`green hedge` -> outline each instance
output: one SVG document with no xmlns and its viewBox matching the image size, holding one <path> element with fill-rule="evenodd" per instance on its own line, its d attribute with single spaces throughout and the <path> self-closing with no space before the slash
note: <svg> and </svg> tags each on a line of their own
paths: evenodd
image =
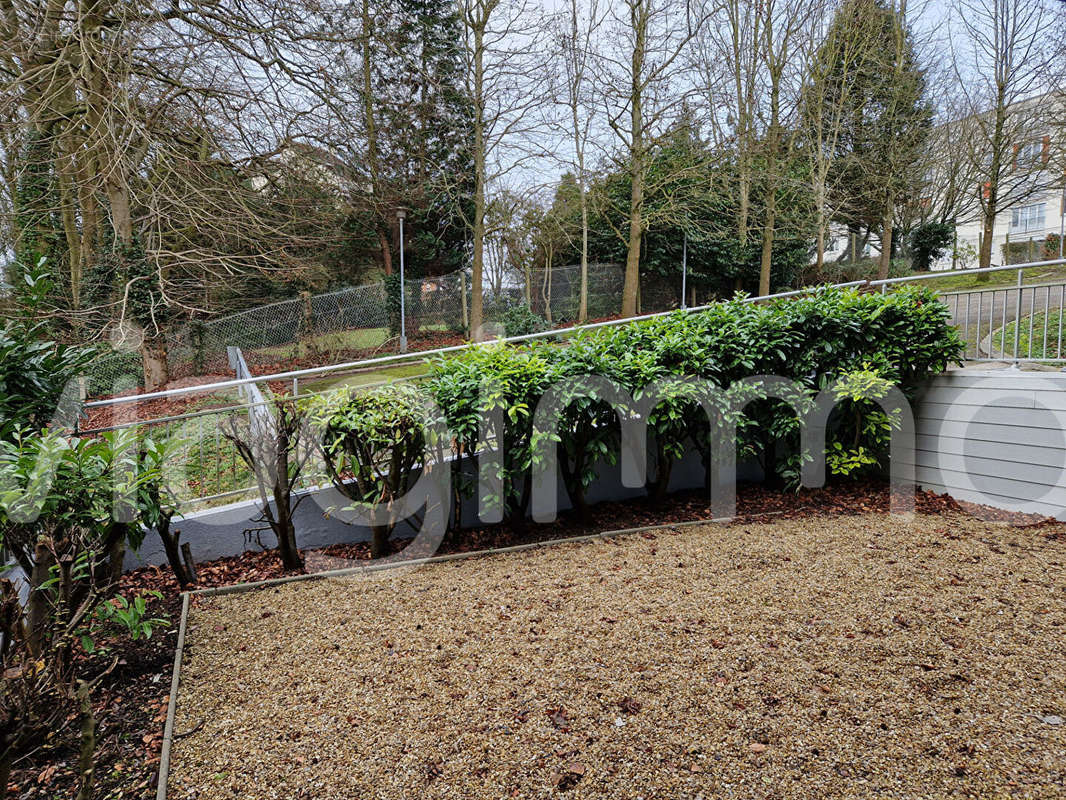
<svg viewBox="0 0 1066 800">
<path fill-rule="evenodd" d="M 502 409 L 503 428 L 492 436 L 503 441 L 504 496 L 490 499 L 510 517 L 526 516 L 529 504 L 531 468 L 539 452 L 532 421 L 537 404 L 547 388 L 571 376 L 598 375 L 621 384 L 638 399 L 643 388 L 664 379 L 694 375 L 752 401 L 735 420 L 709 419 L 698 407 L 697 389 L 679 384 L 653 411 L 648 420 L 655 444 L 649 457 L 648 493 L 657 499 L 665 492 L 671 467 L 690 447 L 696 447 L 709 469 L 711 436 L 726 422 L 735 422 L 739 433 L 738 458 L 759 458 L 769 479 L 796 485 L 804 454 L 799 453 L 798 420 L 790 406 L 761 396 L 757 387 L 733 387 L 737 380 L 758 375 L 776 375 L 794 380 L 804 388 L 800 406 L 833 380 L 846 378 L 829 431 L 829 472 L 852 476 L 885 467 L 889 427 L 895 422 L 866 400 L 894 383 L 910 396 L 922 381 L 961 357 L 963 346 L 943 304 L 928 290 L 909 288 L 887 295 L 827 289 L 807 297 L 760 304 L 737 301 L 719 303 L 700 313 L 677 313 L 634 323 L 582 332 L 565 341 L 479 347 L 437 361 L 420 389 L 435 401 L 451 431 L 457 456 L 467 456 L 479 450 L 479 422 L 487 410 Z M 576 510 L 586 512 L 585 492 L 597 476 L 598 464 L 617 461 L 620 433 L 615 411 L 598 396 L 575 395 L 565 411 L 557 446 L 564 485 Z M 373 403 L 372 397 L 348 393 L 340 400 L 346 404 Z M 454 485 L 459 494 L 473 492 L 470 480 Z"/>
</svg>

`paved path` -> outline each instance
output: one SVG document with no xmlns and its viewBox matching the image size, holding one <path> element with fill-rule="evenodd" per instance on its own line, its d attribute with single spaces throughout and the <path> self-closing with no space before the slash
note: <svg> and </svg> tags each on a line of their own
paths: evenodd
<svg viewBox="0 0 1066 800">
<path fill-rule="evenodd" d="M 951 295 L 943 298 L 952 314 L 953 321 L 968 344 L 967 355 L 981 357 L 1003 357 L 998 349 L 991 348 L 986 340 L 1005 324 L 1014 321 L 1017 309 L 1017 287 L 996 287 L 987 289 L 978 289 L 962 294 Z M 1066 282 L 1044 287 L 1022 287 L 1021 316 L 1023 320 L 1031 314 L 1058 309 L 1066 305 Z M 1048 329 L 1048 344 L 1058 341 L 1058 326 Z M 1039 342 L 1043 333 L 1041 328 L 1039 337 L 1034 330 L 1034 338 Z M 978 353 L 976 343 L 983 343 Z M 1007 342 L 1008 350 L 1012 348 L 1012 342 Z"/>
</svg>

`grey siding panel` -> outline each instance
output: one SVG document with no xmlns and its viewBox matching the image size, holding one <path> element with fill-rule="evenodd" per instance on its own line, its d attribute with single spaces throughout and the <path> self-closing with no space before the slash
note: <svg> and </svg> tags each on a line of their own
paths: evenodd
<svg viewBox="0 0 1066 800">
<path fill-rule="evenodd" d="M 922 402 L 923 413 L 935 419 L 947 419 L 970 420 L 981 423 L 1036 428 L 1046 430 L 1051 425 L 1058 425 L 1061 431 L 1066 424 L 1066 411 L 1052 410 L 1045 408 L 1038 408 L 1003 407 L 997 404 L 993 405 L 994 400 L 989 397 L 989 404 L 982 407 L 974 406 L 959 407 L 946 404 Z"/>
<path fill-rule="evenodd" d="M 1061 509 L 1066 509 L 1066 487 L 1062 487 L 1019 479 L 993 476 L 991 480 L 986 476 L 946 469 L 919 466 L 916 471 L 916 480 L 921 484 L 937 482 L 948 487 L 988 493 L 1000 497 L 1009 498 L 1019 502 L 1036 501 L 1055 504 Z"/>
<path fill-rule="evenodd" d="M 977 388 L 983 390 L 1021 389 L 1021 380 L 1029 390 L 1036 387 L 1050 387 L 1066 389 L 1066 374 L 1054 372 L 1031 372 L 999 369 L 997 370 L 969 371 L 958 371 L 941 374 L 934 379 L 932 388 L 940 386 L 957 389 L 964 388 Z"/>
<path fill-rule="evenodd" d="M 921 396 L 921 400 L 923 404 L 933 403 L 978 406 L 984 405 L 991 395 L 1000 393 L 985 390 L 966 388 L 955 388 L 947 386 L 935 386 Z M 1012 392 L 1004 394 L 998 405 L 1011 407 L 1032 408 L 1035 404 L 1034 392 L 1016 393 Z"/>
<path fill-rule="evenodd" d="M 997 459 L 1008 464 L 1035 464 L 1043 466 L 1066 466 L 1066 452 L 1060 448 L 1021 444 L 1014 442 L 996 442 L 973 439 L 969 440 L 960 438 L 945 436 L 919 435 L 916 440 L 916 449 L 923 451 L 956 455 L 969 455 L 974 457 Z"/>
<path fill-rule="evenodd" d="M 916 432 L 918 436 L 937 436 L 991 442 L 1009 442 L 1040 447 L 1054 446 L 1056 433 L 1061 439 L 1061 432 L 1052 432 L 1036 427 L 1026 427 L 975 422 L 967 423 L 962 420 L 950 420 L 930 419 L 923 416 L 916 419 Z"/>
<path fill-rule="evenodd" d="M 1050 466 L 1035 464 L 1006 463 L 998 459 L 916 450 L 915 467 L 929 467 L 934 466 L 941 471 L 948 470 L 957 473 L 964 473 L 974 476 L 1020 480 L 1035 485 L 1055 486 L 1066 485 L 1066 470 L 1061 466 Z"/>
<path fill-rule="evenodd" d="M 1066 375 L 1057 373 L 1004 370 L 948 373 L 933 379 L 915 406 L 916 448 L 913 459 L 916 480 L 927 489 L 948 493 L 959 499 L 1019 511 L 1044 514 L 1066 519 Z"/>
</svg>

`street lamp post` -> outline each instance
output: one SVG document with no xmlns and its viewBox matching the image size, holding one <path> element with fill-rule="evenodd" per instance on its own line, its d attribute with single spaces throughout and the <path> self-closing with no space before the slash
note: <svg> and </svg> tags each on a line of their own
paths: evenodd
<svg viewBox="0 0 1066 800">
<path fill-rule="evenodd" d="M 1060 221 L 1059 244 L 1059 257 L 1061 260 L 1064 256 L 1064 242 L 1066 242 L 1066 180 L 1065 178 L 1060 198 Z"/>
<path fill-rule="evenodd" d="M 407 342 L 405 320 L 405 278 L 404 274 L 405 268 L 404 225 L 405 215 L 405 209 L 398 209 L 396 213 L 399 225 L 400 282 L 400 353 L 407 353 Z"/>
</svg>

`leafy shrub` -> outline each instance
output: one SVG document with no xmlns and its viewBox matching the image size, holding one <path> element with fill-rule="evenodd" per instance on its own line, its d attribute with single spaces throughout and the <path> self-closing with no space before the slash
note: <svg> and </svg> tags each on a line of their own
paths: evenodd
<svg viewBox="0 0 1066 800">
<path fill-rule="evenodd" d="M 951 223 L 929 222 L 914 229 L 909 236 L 913 267 L 917 271 L 926 271 L 930 269 L 932 264 L 948 252 L 952 245 L 954 237 L 954 227 Z"/>
<path fill-rule="evenodd" d="M 13 581 L 0 578 L 0 638 L 0 711 L 7 733 L 0 749 L 0 782 L 5 780 L 14 757 L 33 742 L 81 717 L 80 796 L 90 797 L 96 722 L 89 694 L 105 673 L 89 678 L 75 656 L 74 643 L 80 641 L 84 649 L 95 651 L 94 626 L 119 624 L 133 635 L 145 635 L 159 620 L 145 618 L 141 604 L 118 600 L 110 611 L 104 607 L 115 593 L 127 547 L 138 547 L 153 516 L 152 498 L 158 495 L 159 471 L 142 462 L 133 432 L 108 433 L 93 439 L 69 439 L 53 428 L 40 432 L 19 427 L 7 440 L 0 440 L 0 546 L 24 572 L 30 587 L 26 604 L 21 603 Z"/>
<path fill-rule="evenodd" d="M 69 346 L 50 340 L 47 335 L 47 323 L 33 320 L 53 286 L 43 263 L 20 277 L 25 284 L 20 295 L 24 305 L 22 318 L 6 320 L 0 330 L 0 438 L 9 438 L 19 429 L 39 430 L 49 423 L 57 411 L 73 412 L 79 399 L 74 383 L 94 356 L 93 348 Z"/>
<path fill-rule="evenodd" d="M 381 387 L 372 391 L 359 391 L 348 386 L 313 400 L 309 407 L 310 419 L 321 427 L 323 452 L 326 468 L 336 489 L 357 507 L 369 504 L 388 504 L 405 495 L 411 483 L 415 465 L 422 458 L 425 442 L 423 397 L 413 386 L 400 384 Z M 375 559 L 388 553 L 388 542 L 397 520 L 391 519 L 372 525 L 371 554 Z"/>
<path fill-rule="evenodd" d="M 500 320 L 504 327 L 505 335 L 509 337 L 528 335 L 546 330 L 549 326 L 547 320 L 532 311 L 528 305 L 523 303 L 509 305 L 501 315 Z"/>
<path fill-rule="evenodd" d="M 441 359 L 435 363 L 427 387 L 444 416 L 444 421 L 455 438 L 456 459 L 453 474 L 453 488 L 456 493 L 453 521 L 458 526 L 461 499 L 473 486 L 462 470 L 463 459 L 477 453 L 483 440 L 502 444 L 502 461 L 496 466 L 498 478 L 503 488 L 503 495 L 483 497 L 486 508 L 498 509 L 505 516 L 523 518 L 529 505 L 532 450 L 530 446 L 534 412 L 545 390 L 563 376 L 562 365 L 554 346 L 546 343 L 532 343 L 522 348 L 495 345 L 467 350 L 454 357 Z M 484 419 L 487 430 L 479 430 Z"/>
<path fill-rule="evenodd" d="M 586 494 L 602 464 L 616 464 L 620 455 L 619 415 L 646 414 L 653 458 L 646 489 L 655 500 L 666 492 L 673 464 L 692 446 L 702 455 L 709 485 L 715 464 L 712 444 L 723 430 L 736 427 L 738 458 L 758 457 L 769 479 L 796 485 L 802 464 L 814 456 L 800 451 L 800 418 L 823 388 L 842 378 L 836 390 L 839 404 L 827 427 L 829 472 L 840 477 L 861 475 L 884 467 L 890 431 L 899 417 L 884 414 L 874 402 L 896 384 L 910 397 L 928 375 L 941 371 L 962 354 L 962 342 L 949 321 L 947 308 L 928 290 L 911 287 L 889 294 L 827 289 L 802 298 L 758 304 L 733 300 L 696 313 L 679 312 L 625 325 L 578 332 L 563 344 L 541 342 L 476 348 L 436 362 L 431 377 L 418 387 L 392 387 L 325 400 L 320 415 L 327 425 L 327 456 L 336 482 L 349 471 L 357 480 L 346 491 L 353 500 L 385 502 L 404 494 L 412 467 L 421 455 L 424 434 L 419 396 L 434 399 L 451 433 L 456 477 L 461 477 L 463 461 L 497 444 L 503 456 L 495 468 L 504 491 L 486 502 L 514 519 L 526 516 L 532 474 L 545 447 L 556 447 L 563 483 L 576 511 L 587 514 Z M 533 429 L 533 414 L 547 391 L 576 376 L 600 376 L 623 386 L 639 405 L 654 388 L 660 401 L 651 408 L 613 407 L 601 389 L 568 391 L 560 396 L 561 423 L 553 435 Z M 704 413 L 701 382 L 685 383 L 688 376 L 703 379 L 732 401 L 725 412 Z M 783 390 L 751 377 L 769 375 L 791 379 L 799 389 Z M 453 481 L 455 507 L 473 490 L 474 481 Z M 390 526 L 375 533 L 375 553 L 384 553 Z"/>
</svg>

